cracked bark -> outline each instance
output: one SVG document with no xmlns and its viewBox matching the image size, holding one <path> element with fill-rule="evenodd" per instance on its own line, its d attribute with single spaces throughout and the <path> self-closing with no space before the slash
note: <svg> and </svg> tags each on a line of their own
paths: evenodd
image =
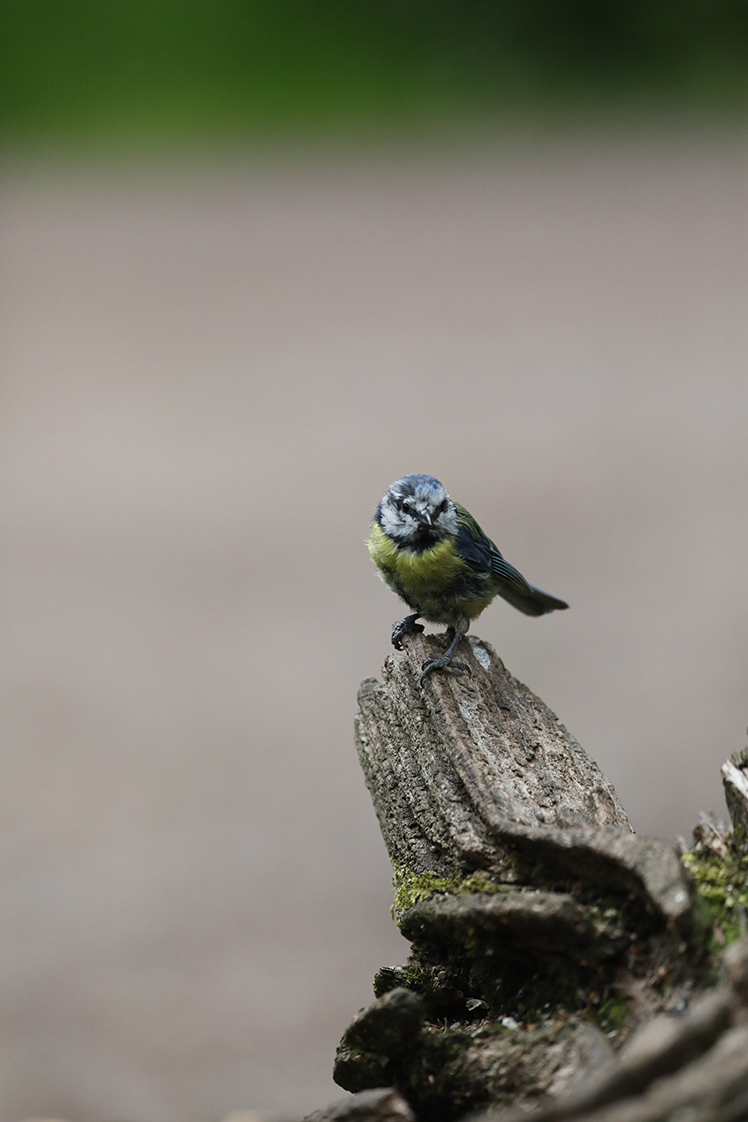
<svg viewBox="0 0 748 1122">
<path fill-rule="evenodd" d="M 721 986 L 704 994 L 715 960 L 704 948 L 708 926 L 676 847 L 666 840 L 637 837 L 610 783 L 549 708 L 511 675 L 488 644 L 471 636 L 458 651 L 471 675 L 434 674 L 421 686 L 420 663 L 441 653 L 437 636 L 410 636 L 404 653 L 387 658 L 381 682 L 369 678 L 360 685 L 356 746 L 399 886 L 394 915 L 413 948 L 406 966 L 381 969 L 375 980 L 376 999 L 346 1030 L 336 1058 L 335 1080 L 351 1091 L 394 1086 L 423 1122 L 447 1122 L 482 1108 L 495 1117 L 595 1122 L 657 1122 L 688 1106 L 697 1118 L 748 1119 L 747 1001 L 748 997 L 748 941 L 737 944 L 726 954 Z M 747 810 L 745 759 L 726 764 L 725 782 L 736 828 Z M 624 1011 L 619 1030 L 600 1032 L 608 1007 Z"/>
</svg>

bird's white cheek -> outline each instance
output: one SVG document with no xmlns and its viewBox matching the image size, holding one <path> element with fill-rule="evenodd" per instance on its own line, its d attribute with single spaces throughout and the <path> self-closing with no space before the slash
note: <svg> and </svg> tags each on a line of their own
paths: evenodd
<svg viewBox="0 0 748 1122">
<path fill-rule="evenodd" d="M 382 514 L 382 527 L 385 533 L 393 538 L 406 540 L 414 534 L 416 530 L 416 524 L 413 518 L 391 509 L 383 509 Z"/>
<path fill-rule="evenodd" d="M 385 533 L 392 535 L 396 531 L 399 521 L 395 513 L 392 509 L 384 508 L 381 515 L 382 527 Z"/>
<path fill-rule="evenodd" d="M 455 511 L 446 511 L 437 518 L 437 527 L 443 534 L 449 536 L 454 535 L 457 531 L 457 516 Z"/>
</svg>

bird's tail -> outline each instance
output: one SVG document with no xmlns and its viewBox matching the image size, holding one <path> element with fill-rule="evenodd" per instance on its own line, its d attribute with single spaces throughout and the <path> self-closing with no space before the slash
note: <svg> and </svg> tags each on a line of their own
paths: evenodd
<svg viewBox="0 0 748 1122">
<path fill-rule="evenodd" d="M 567 603 L 528 584 L 526 591 L 512 586 L 508 587 L 502 587 L 499 591 L 499 595 L 521 612 L 533 616 L 539 616 L 555 610 L 568 609 Z"/>
</svg>

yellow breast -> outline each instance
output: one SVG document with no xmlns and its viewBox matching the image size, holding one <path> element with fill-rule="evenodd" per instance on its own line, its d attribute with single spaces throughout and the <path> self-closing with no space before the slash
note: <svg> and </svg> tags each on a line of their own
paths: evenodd
<svg viewBox="0 0 748 1122">
<path fill-rule="evenodd" d="M 396 575 L 405 590 L 417 597 L 435 593 L 447 587 L 467 566 L 456 550 L 453 543 L 449 540 L 441 542 L 431 549 L 419 553 L 400 548 L 386 536 L 376 521 L 372 526 L 368 547 L 372 558 L 384 575 Z"/>
</svg>

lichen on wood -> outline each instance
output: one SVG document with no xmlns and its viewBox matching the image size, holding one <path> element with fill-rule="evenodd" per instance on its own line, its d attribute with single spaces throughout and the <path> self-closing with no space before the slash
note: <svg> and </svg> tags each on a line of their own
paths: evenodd
<svg viewBox="0 0 748 1122">
<path fill-rule="evenodd" d="M 709 917 L 709 931 L 712 952 L 718 955 L 720 950 L 748 933 L 748 837 L 740 827 L 724 835 L 715 824 L 706 822 L 695 829 L 693 847 L 683 855 L 683 861 L 692 876 L 697 893 L 708 909 Z"/>
</svg>

